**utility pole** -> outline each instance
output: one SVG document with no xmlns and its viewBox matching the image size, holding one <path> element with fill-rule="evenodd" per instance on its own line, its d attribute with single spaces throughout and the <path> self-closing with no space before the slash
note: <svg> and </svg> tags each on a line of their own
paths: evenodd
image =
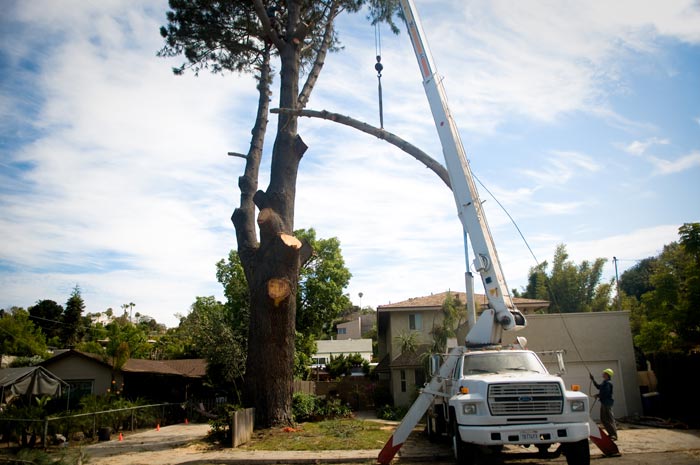
<svg viewBox="0 0 700 465">
<path fill-rule="evenodd" d="M 621 311 L 621 300 L 619 284 L 618 270 L 618 266 L 617 265 L 618 260 L 614 255 L 613 260 L 615 268 L 616 285 L 617 301 L 618 311 Z"/>
</svg>

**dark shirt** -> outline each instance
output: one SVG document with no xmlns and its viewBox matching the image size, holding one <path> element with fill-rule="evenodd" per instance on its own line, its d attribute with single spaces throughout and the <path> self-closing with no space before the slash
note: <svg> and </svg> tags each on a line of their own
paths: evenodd
<svg viewBox="0 0 700 465">
<path fill-rule="evenodd" d="M 614 402 L 613 397 L 613 384 L 608 379 L 604 379 L 602 383 L 598 384 L 597 382 L 593 381 L 594 384 L 599 391 L 599 399 L 602 405 L 604 405 L 608 407 L 612 407 Z"/>
</svg>

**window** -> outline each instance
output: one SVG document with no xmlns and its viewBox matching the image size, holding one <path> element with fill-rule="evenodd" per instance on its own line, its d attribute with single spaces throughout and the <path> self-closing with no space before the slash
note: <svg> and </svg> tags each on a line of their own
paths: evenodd
<svg viewBox="0 0 700 465">
<path fill-rule="evenodd" d="M 426 382 L 425 375 L 425 373 L 423 369 L 420 368 L 415 370 L 415 386 L 419 388 L 422 388 Z"/>
<path fill-rule="evenodd" d="M 420 314 L 409 314 L 409 329 L 412 330 L 421 331 L 422 329 L 422 315 Z"/>
<path fill-rule="evenodd" d="M 404 370 L 400 370 L 400 376 L 401 388 L 401 392 L 406 392 L 407 383 L 406 382 L 406 371 Z"/>
<path fill-rule="evenodd" d="M 87 395 L 93 394 L 93 390 L 94 380 L 67 380 L 70 387 L 70 392 L 71 396 L 80 397 Z"/>
<path fill-rule="evenodd" d="M 338 327 L 337 330 L 338 328 L 337 334 L 342 335 L 348 334 L 347 333 L 347 328 Z"/>
<path fill-rule="evenodd" d="M 490 373 L 502 373 L 512 371 L 525 371 L 544 374 L 547 373 L 546 369 L 535 355 L 529 352 L 514 352 L 510 353 L 503 352 L 495 353 L 485 353 L 473 354 L 464 358 L 463 374 L 466 376 L 477 374 Z"/>
</svg>

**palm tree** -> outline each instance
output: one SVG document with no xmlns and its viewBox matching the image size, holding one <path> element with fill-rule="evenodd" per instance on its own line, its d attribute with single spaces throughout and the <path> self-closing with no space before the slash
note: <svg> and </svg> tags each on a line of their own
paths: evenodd
<svg viewBox="0 0 700 465">
<path fill-rule="evenodd" d="M 395 337 L 395 341 L 399 343 L 401 353 L 410 352 L 415 353 L 418 347 L 418 333 L 413 331 L 407 332 L 402 332 Z"/>
</svg>

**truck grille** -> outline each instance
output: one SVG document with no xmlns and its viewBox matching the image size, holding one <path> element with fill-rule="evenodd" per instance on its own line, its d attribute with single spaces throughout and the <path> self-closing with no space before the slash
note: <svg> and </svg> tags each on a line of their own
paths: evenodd
<svg viewBox="0 0 700 465">
<path fill-rule="evenodd" d="M 491 414 L 495 416 L 516 415 L 528 415 L 537 414 L 544 415 L 561 414 L 563 410 L 563 396 L 560 385 L 556 383 L 525 383 L 521 384 L 498 384 L 490 385 L 488 391 L 488 402 Z"/>
</svg>

